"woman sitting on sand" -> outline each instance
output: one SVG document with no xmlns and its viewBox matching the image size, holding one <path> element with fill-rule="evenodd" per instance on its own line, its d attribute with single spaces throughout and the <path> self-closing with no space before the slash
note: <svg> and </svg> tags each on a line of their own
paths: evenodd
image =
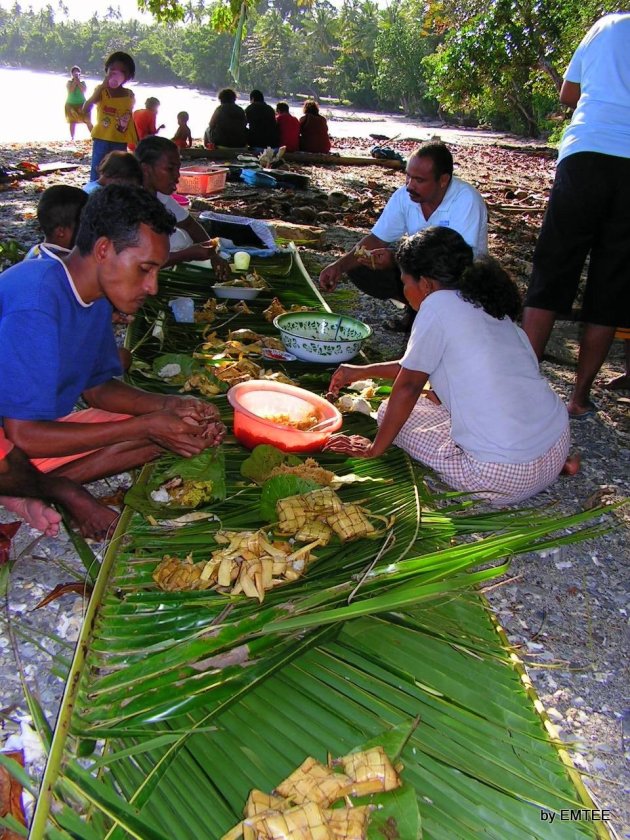
<svg viewBox="0 0 630 840">
<path fill-rule="evenodd" d="M 331 378 L 330 389 L 334 394 L 352 382 L 369 377 L 395 379 L 390 399 L 381 406 L 378 415 L 379 428 L 374 442 L 359 436 L 333 435 L 326 448 L 353 457 L 379 457 L 393 443 L 436 471 L 446 483 L 457 490 L 470 492 L 499 506 L 518 503 L 545 489 L 562 471 L 573 475 L 579 467 L 578 458 L 568 458 L 570 439 L 567 409 L 539 372 L 537 359 L 523 331 L 514 322 L 522 304 L 515 284 L 497 262 L 487 257 L 474 261 L 472 249 L 457 232 L 446 227 L 429 227 L 402 242 L 395 257 L 401 269 L 405 298 L 417 313 L 405 354 L 400 361 L 364 366 L 341 365 Z M 430 377 L 432 392 L 422 392 Z"/>
<path fill-rule="evenodd" d="M 215 273 L 219 279 L 228 279 L 230 272 L 228 263 L 217 255 L 216 243 L 210 241 L 208 234 L 201 224 L 192 217 L 187 209 L 178 204 L 172 197 L 172 193 L 176 191 L 180 169 L 180 157 L 178 148 L 172 140 L 154 135 L 143 139 L 137 146 L 134 153 L 142 169 L 143 183 L 144 188 L 156 196 L 175 217 L 176 231 L 171 237 L 169 259 L 166 265 L 173 265 L 181 262 L 211 260 Z"/>
<path fill-rule="evenodd" d="M 299 119 L 300 127 L 300 150 L 312 153 L 328 153 L 331 148 L 331 143 L 328 131 L 328 126 L 326 118 L 319 113 L 319 108 L 317 104 L 314 100 L 306 100 L 303 106 L 304 115 Z"/>
</svg>

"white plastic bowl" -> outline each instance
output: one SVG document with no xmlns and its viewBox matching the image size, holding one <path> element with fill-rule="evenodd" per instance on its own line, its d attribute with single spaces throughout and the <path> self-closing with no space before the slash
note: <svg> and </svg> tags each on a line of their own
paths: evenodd
<svg viewBox="0 0 630 840">
<path fill-rule="evenodd" d="M 214 285 L 210 287 L 217 298 L 244 300 L 251 300 L 256 298 L 263 290 L 259 288 L 244 287 L 238 286 L 224 286 Z"/>
<path fill-rule="evenodd" d="M 328 364 L 335 364 L 350 360 L 360 352 L 363 342 L 373 333 L 370 326 L 350 316 L 321 312 L 297 312 L 279 315 L 273 320 L 274 325 L 280 332 L 285 348 L 300 360 Z"/>
</svg>

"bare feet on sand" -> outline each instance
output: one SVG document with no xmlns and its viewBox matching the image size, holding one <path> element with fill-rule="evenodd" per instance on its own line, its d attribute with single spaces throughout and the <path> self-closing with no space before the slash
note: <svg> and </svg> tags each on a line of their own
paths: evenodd
<svg viewBox="0 0 630 840">
<path fill-rule="evenodd" d="M 575 475 L 579 471 L 581 462 L 581 458 L 579 454 L 574 455 L 569 455 L 566 460 L 560 474 L 563 475 L 571 476 Z"/>
<path fill-rule="evenodd" d="M 92 496 L 81 486 L 69 480 L 62 478 L 56 478 L 55 498 L 68 510 L 82 535 L 87 538 L 102 540 L 111 536 L 118 518 L 118 513 L 110 508 L 102 504 Z"/>
<path fill-rule="evenodd" d="M 54 537 L 58 535 L 60 527 L 61 516 L 58 512 L 41 500 L 33 498 L 28 499 L 15 497 L 0 497 L 0 504 L 4 507 L 17 515 L 34 528 L 41 531 L 47 536 Z"/>
<path fill-rule="evenodd" d="M 55 492 L 54 499 L 66 508 L 84 537 L 96 540 L 102 540 L 111 536 L 118 517 L 117 512 L 99 502 L 80 486 L 66 479 L 58 478 L 55 481 Z M 56 537 L 59 533 L 62 516 L 53 508 L 40 499 L 0 496 L 0 504 L 21 518 L 34 528 L 43 532 L 45 536 Z"/>
</svg>

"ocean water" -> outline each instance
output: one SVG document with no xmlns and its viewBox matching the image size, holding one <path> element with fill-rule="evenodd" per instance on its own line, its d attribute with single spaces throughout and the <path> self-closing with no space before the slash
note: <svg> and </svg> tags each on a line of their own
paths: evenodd
<svg viewBox="0 0 630 840">
<path fill-rule="evenodd" d="M 64 109 L 67 75 L 21 69 L 0 68 L 0 89 L 4 91 L 4 113 L 0 125 L 0 143 L 39 141 L 61 141 L 69 139 L 69 129 L 65 120 Z M 201 138 L 217 103 L 216 93 L 175 86 L 138 84 L 132 82 L 128 86 L 134 89 L 137 107 L 142 107 L 149 96 L 156 96 L 161 102 L 157 124 L 165 123 L 166 129 L 159 133 L 163 136 L 172 137 L 177 128 L 176 114 L 184 109 L 190 116 L 189 124 L 194 138 Z M 409 120 L 400 116 L 348 109 L 322 107 L 322 114 L 334 116 L 329 129 L 335 137 L 367 137 L 372 133 L 394 136 L 410 137 L 422 141 L 432 136 L 435 130 L 419 121 Z M 102 79 L 85 77 L 88 97 Z M 77 125 L 75 139 L 86 139 L 88 135 L 87 126 Z M 301 103 L 290 103 L 292 112 L 298 117 L 301 113 Z M 248 99 L 238 100 L 242 107 L 250 103 Z"/>
</svg>

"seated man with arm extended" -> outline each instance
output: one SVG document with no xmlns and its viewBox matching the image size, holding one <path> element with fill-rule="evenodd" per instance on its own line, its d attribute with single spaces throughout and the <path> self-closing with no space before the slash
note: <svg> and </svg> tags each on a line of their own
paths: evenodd
<svg viewBox="0 0 630 840">
<path fill-rule="evenodd" d="M 111 327 L 112 307 L 131 316 L 141 307 L 147 295 L 157 293 L 159 271 L 168 256 L 173 219 L 160 202 L 144 189 L 112 184 L 91 195 L 83 211 L 74 248 L 67 257 L 26 261 L 5 271 L 0 282 L 0 353 L 4 363 L 0 372 L 0 414 L 6 436 L 24 451 L 42 471 L 84 483 L 140 466 L 168 450 L 189 457 L 221 442 L 224 432 L 215 407 L 199 399 L 151 394 L 114 379 L 122 372 Z M 91 409 L 69 415 L 81 393 Z"/>
<path fill-rule="evenodd" d="M 420 146 L 410 157 L 407 165 L 405 185 L 396 190 L 387 203 L 372 232 L 358 242 L 355 248 L 341 257 L 322 271 L 319 280 L 323 291 L 334 291 L 344 273 L 363 292 L 379 299 L 392 299 L 405 302 L 399 268 L 395 266 L 393 250 L 388 246 L 406 235 L 411 235 L 429 226 L 447 226 L 458 232 L 473 249 L 476 256 L 487 252 L 487 212 L 485 204 L 479 192 L 469 184 L 453 176 L 453 159 L 450 151 L 443 143 L 431 142 Z M 389 325 L 394 329 L 409 331 L 413 322 L 414 312 L 408 306 L 403 318 Z"/>
</svg>

